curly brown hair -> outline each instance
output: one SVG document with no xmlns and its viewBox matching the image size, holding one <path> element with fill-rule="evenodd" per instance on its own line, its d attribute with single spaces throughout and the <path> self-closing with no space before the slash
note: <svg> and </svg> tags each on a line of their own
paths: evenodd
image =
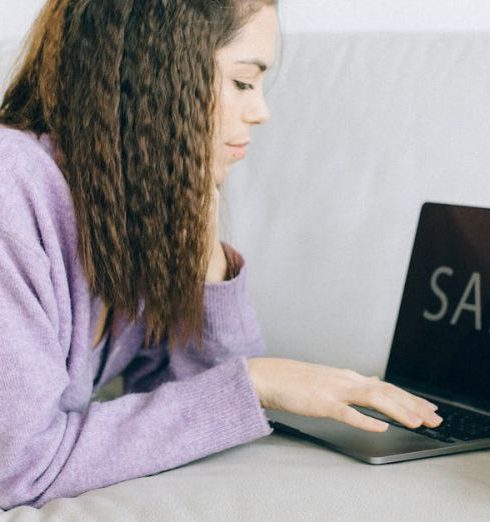
<svg viewBox="0 0 490 522">
<path fill-rule="evenodd" d="M 77 222 L 79 252 L 92 293 L 102 297 L 108 308 L 127 313 L 130 321 L 137 319 L 140 299 L 144 299 L 145 347 L 154 347 L 167 338 L 170 351 L 193 340 L 202 345 L 204 285 L 208 262 L 208 225 L 213 177 L 211 170 L 215 99 L 216 51 L 234 39 L 240 29 L 263 5 L 275 5 L 277 0 L 48 0 L 30 31 L 23 59 L 0 105 L 0 123 L 41 135 L 47 132 L 57 147 L 56 161 L 71 189 Z"/>
</svg>

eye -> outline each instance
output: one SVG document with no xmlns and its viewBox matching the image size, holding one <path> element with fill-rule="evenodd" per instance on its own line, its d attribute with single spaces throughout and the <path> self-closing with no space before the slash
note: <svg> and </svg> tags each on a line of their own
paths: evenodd
<svg viewBox="0 0 490 522">
<path fill-rule="evenodd" d="M 234 82 L 236 86 L 237 89 L 242 91 L 245 90 L 253 90 L 254 88 L 253 84 L 241 82 L 237 80 L 234 80 Z"/>
</svg>

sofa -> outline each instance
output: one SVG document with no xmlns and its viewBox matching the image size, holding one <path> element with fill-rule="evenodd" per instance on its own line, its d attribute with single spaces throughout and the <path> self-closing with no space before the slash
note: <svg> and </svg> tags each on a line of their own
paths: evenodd
<svg viewBox="0 0 490 522">
<path fill-rule="evenodd" d="M 270 355 L 353 369 L 365 375 L 384 375 L 420 208 L 424 200 L 490 207 L 490 67 L 490 8 L 482 1 L 445 2 L 445 11 L 432 9 L 434 2 L 401 0 L 396 2 L 323 0 L 285 0 L 281 8 L 282 30 L 280 58 L 266 90 L 273 119 L 254 133 L 248 157 L 233 169 L 224 191 L 221 220 L 222 237 L 242 253 L 248 265 L 248 287 Z M 372 466 L 276 430 L 269 436 L 207 457 L 178 468 L 85 493 L 77 497 L 53 500 L 40 509 L 20 506 L 0 515 L 2 521 L 241 521 L 486 521 L 490 519 L 490 451 L 482 451 L 376 466 Z M 0 34 L 0 86 L 4 85 L 19 41 L 14 38 L 2 41 Z M 109 400 L 122 393 L 118 378 L 101 391 L 96 400 Z"/>
</svg>

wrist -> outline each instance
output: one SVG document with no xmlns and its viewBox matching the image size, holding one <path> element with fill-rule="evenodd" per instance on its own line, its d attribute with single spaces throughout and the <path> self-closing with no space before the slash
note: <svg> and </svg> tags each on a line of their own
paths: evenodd
<svg viewBox="0 0 490 522">
<path fill-rule="evenodd" d="M 264 383 L 264 378 L 263 374 L 264 368 L 264 358 L 260 357 L 256 357 L 252 358 L 248 358 L 246 362 L 247 362 L 247 366 L 249 377 L 252 383 L 261 405 L 262 408 L 267 408 L 267 402 L 265 394 Z"/>
</svg>

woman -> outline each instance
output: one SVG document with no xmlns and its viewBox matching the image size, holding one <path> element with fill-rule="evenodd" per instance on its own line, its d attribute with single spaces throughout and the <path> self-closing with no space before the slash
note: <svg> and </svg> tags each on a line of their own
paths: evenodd
<svg viewBox="0 0 490 522">
<path fill-rule="evenodd" d="M 252 126 L 265 122 L 269 115 L 263 96 L 263 77 L 274 60 L 277 26 L 275 0 L 49 0 L 35 23 L 22 65 L 6 93 L 0 109 L 0 362 L 0 507 L 7 509 L 26 503 L 38 508 L 51 499 L 77 495 L 85 491 L 165 470 L 272 433 L 262 408 L 280 409 L 305 415 L 331 417 L 365 430 L 384 431 L 388 425 L 357 412 L 350 403 L 375 408 L 409 426 L 438 425 L 430 403 L 372 377 L 365 377 L 351 371 L 297 361 L 264 357 L 264 344 L 245 290 L 246 267 L 240 254 L 218 238 L 218 190 L 233 163 L 243 158 Z M 124 381 L 124 396 L 103 403 L 91 400 L 94 392 L 120 374 Z"/>
</svg>

